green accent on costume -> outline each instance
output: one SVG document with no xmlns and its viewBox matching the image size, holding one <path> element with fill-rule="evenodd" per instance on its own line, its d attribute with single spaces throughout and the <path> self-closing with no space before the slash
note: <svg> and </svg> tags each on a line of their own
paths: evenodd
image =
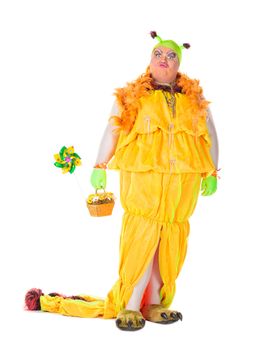
<svg viewBox="0 0 265 350">
<path fill-rule="evenodd" d="M 158 39 L 159 43 L 154 46 L 153 50 L 154 52 L 154 49 L 160 46 L 166 47 L 171 49 L 176 53 L 178 57 L 179 63 L 181 63 L 182 57 L 182 50 L 184 47 L 183 45 L 179 45 L 175 42 L 172 40 L 162 40 L 160 36 L 157 35 L 155 38 Z"/>
<path fill-rule="evenodd" d="M 217 178 L 214 176 L 208 176 L 202 180 L 201 189 L 204 192 L 200 195 L 207 196 L 211 195 L 216 192 L 217 188 Z"/>
<path fill-rule="evenodd" d="M 91 184 L 94 188 L 94 189 L 98 189 L 103 188 L 105 189 L 106 185 L 106 170 L 101 168 L 94 168 L 92 173 L 91 176 L 90 180 Z"/>
</svg>

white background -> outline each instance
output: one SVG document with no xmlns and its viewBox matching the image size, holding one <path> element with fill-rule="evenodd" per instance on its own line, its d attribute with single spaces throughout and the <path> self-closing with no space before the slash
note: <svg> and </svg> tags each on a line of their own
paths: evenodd
<svg viewBox="0 0 265 350">
<path fill-rule="evenodd" d="M 157 349 L 175 348 L 182 349 L 264 349 L 265 342 L 261 332 L 264 327 L 264 184 L 264 41 L 262 35 L 263 12 L 261 8 L 262 1 L 116 1 L 10 1 L 1 1 L 0 9 L 1 167 L 1 300 L 0 314 L 2 326 L 0 342 L 3 349 L 88 349 L 92 347 L 126 349 L 146 347 Z M 165 326 L 148 322 L 143 330 L 136 332 L 121 332 L 112 320 L 74 318 L 42 312 L 27 312 L 23 310 L 25 292 L 32 287 L 41 288 L 44 293 L 57 292 L 67 294 L 83 293 L 104 298 L 118 277 L 118 250 L 122 211 L 119 199 L 119 174 L 115 171 L 107 171 L 107 190 L 114 192 L 117 198 L 112 217 L 94 218 L 89 215 L 84 200 L 87 195 L 94 192 L 89 180 L 100 142 L 111 108 L 115 88 L 123 86 L 144 72 L 149 62 L 151 50 L 156 43 L 148 33 L 154 29 L 164 39 L 171 39 L 181 44 L 187 42 L 192 46 L 183 52 L 183 60 L 179 70 L 192 78 L 199 79 L 206 98 L 212 102 L 211 107 L 219 139 L 221 176 L 216 194 L 208 197 L 200 196 L 194 214 L 190 220 L 191 230 L 187 258 L 177 282 L 177 291 L 172 307 L 183 313 L 183 322 Z M 84 162 L 73 174 L 64 175 L 53 164 L 53 156 L 64 145 L 73 146 Z"/>
</svg>

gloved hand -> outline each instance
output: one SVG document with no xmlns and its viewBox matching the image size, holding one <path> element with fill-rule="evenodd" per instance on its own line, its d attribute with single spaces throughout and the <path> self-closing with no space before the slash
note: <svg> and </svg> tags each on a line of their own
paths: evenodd
<svg viewBox="0 0 265 350">
<path fill-rule="evenodd" d="M 215 193 L 217 189 L 217 180 L 216 176 L 209 176 L 205 178 L 203 178 L 201 185 L 201 191 L 203 191 L 203 193 L 201 193 L 201 195 L 206 196 L 211 195 Z"/>
<path fill-rule="evenodd" d="M 106 170 L 102 168 L 94 168 L 91 175 L 90 179 L 91 185 L 96 189 L 94 190 L 101 188 L 106 188 L 106 180 L 107 182 L 106 175 Z"/>
</svg>

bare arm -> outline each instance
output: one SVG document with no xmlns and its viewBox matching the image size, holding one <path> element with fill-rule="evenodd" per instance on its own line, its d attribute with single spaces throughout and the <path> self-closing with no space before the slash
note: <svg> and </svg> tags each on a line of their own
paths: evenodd
<svg viewBox="0 0 265 350">
<path fill-rule="evenodd" d="M 212 144 L 210 149 L 210 153 L 216 169 L 218 169 L 218 165 L 219 151 L 218 139 L 216 130 L 212 114 L 210 109 L 208 107 L 207 112 L 207 117 L 206 119 L 208 131 L 212 142 Z"/>
<path fill-rule="evenodd" d="M 104 163 L 104 162 L 108 163 L 113 156 L 115 152 L 119 137 L 119 133 L 114 133 L 113 131 L 118 128 L 117 127 L 117 126 L 112 125 L 110 121 L 109 121 L 104 131 L 100 144 L 96 160 L 95 165 L 99 163 Z M 114 101 L 110 114 L 110 116 L 119 116 L 119 112 L 116 101 Z"/>
</svg>

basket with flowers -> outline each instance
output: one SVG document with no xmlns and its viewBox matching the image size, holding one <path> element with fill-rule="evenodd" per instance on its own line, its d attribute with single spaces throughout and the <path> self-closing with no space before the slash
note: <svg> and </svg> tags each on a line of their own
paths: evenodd
<svg viewBox="0 0 265 350">
<path fill-rule="evenodd" d="M 106 192 L 103 188 L 104 192 L 102 193 L 98 193 L 99 188 L 98 190 L 97 188 L 95 194 L 90 194 L 87 199 L 87 206 L 89 210 L 91 216 L 104 216 L 111 215 L 115 202 L 116 198 L 112 192 Z"/>
</svg>

